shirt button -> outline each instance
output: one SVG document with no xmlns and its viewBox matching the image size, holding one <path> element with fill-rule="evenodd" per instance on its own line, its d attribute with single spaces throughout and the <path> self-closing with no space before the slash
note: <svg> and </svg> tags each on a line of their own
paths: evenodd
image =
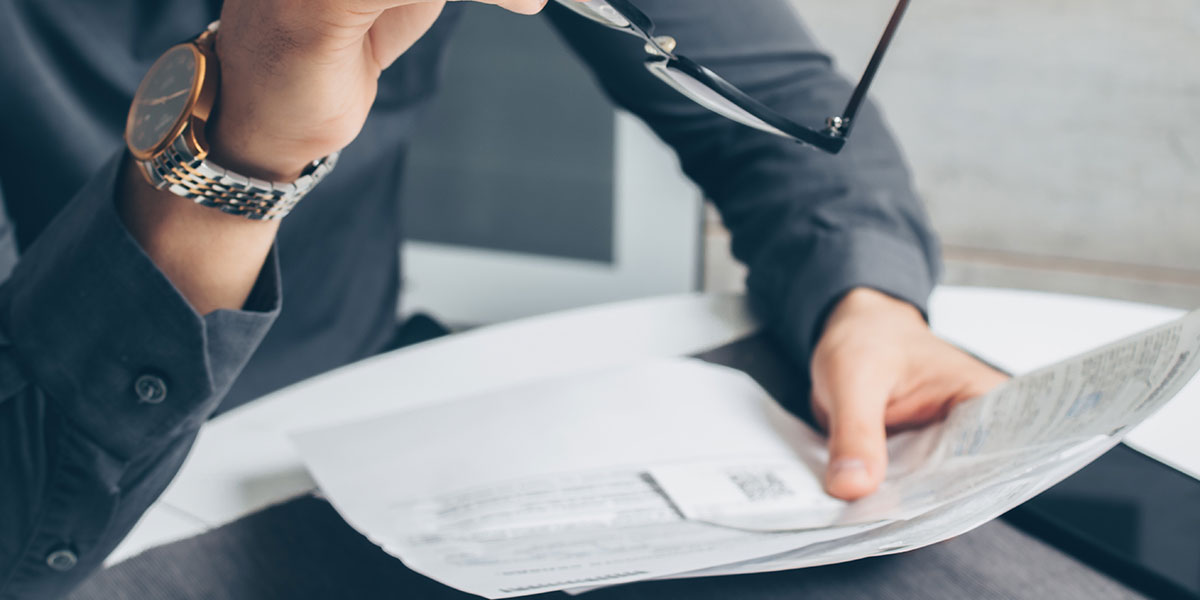
<svg viewBox="0 0 1200 600">
<path fill-rule="evenodd" d="M 164 401 L 167 395 L 167 386 L 165 382 L 161 377 L 150 374 L 143 374 L 137 378 L 134 384 L 134 389 L 140 402 L 148 404 L 158 404 Z"/>
<path fill-rule="evenodd" d="M 77 555 L 69 549 L 57 549 L 46 556 L 46 562 L 47 566 L 56 571 L 65 572 L 70 570 L 75 567 L 78 562 Z"/>
</svg>

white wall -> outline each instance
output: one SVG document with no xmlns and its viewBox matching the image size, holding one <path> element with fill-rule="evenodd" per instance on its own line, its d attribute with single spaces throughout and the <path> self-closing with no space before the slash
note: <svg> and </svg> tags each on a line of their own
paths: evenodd
<svg viewBox="0 0 1200 600">
<path fill-rule="evenodd" d="M 906 149 L 921 191 L 945 244 L 948 282 L 1066 291 L 1192 307 L 1200 303 L 1200 0 L 1053 0 L 924 0 L 913 3 L 873 91 Z M 793 0 L 818 39 L 835 53 L 843 71 L 857 78 L 894 3 L 887 0 Z M 733 286 L 738 274 L 725 261 L 718 231 L 709 250 L 711 286 Z"/>
</svg>

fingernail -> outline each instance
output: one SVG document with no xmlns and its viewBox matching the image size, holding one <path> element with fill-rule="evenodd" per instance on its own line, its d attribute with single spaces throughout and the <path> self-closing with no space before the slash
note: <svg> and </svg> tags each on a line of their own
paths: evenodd
<svg viewBox="0 0 1200 600">
<path fill-rule="evenodd" d="M 869 474 L 865 463 L 862 459 L 850 458 L 848 459 L 840 459 L 836 461 L 830 466 L 829 473 L 829 479 L 831 484 L 846 485 L 864 485 L 869 483 Z"/>
</svg>

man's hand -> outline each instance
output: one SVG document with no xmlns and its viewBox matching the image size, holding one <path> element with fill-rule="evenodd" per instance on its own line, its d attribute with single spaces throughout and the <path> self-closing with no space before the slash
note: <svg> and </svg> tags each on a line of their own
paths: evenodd
<svg viewBox="0 0 1200 600">
<path fill-rule="evenodd" d="M 830 314 L 812 360 L 813 395 L 812 402 L 815 416 L 829 431 L 830 460 L 826 475 L 826 490 L 832 496 L 847 500 L 858 499 L 874 491 L 883 480 L 887 465 L 886 433 L 918 426 L 944 417 L 953 405 L 983 394 L 1004 381 L 1006 377 L 932 334 L 919 311 L 909 304 L 873 290 L 861 288 L 847 294 Z"/>
<path fill-rule="evenodd" d="M 379 74 L 407 50 L 431 27 L 445 6 L 443 0 L 225 0 L 216 45 L 223 80 L 209 134 L 214 161 L 233 170 L 271 180 L 287 181 L 295 178 L 306 164 L 345 147 L 358 135 L 374 102 Z M 548 0 L 477 0 L 523 14 L 538 13 Z"/>
<path fill-rule="evenodd" d="M 375 99 L 378 76 L 431 27 L 443 9 L 445 0 L 225 0 L 215 44 L 222 79 L 215 110 L 206 132 L 213 162 L 239 173 L 271 181 L 293 181 L 307 164 L 343 148 L 357 136 Z M 149 186 L 130 160 L 126 167 L 119 196 L 122 219 L 144 250 L 199 314 L 243 307 L 279 229 L 278 221 L 260 222 L 222 213 Z M 476 0 L 528 15 L 540 11 L 547 0 Z"/>
</svg>

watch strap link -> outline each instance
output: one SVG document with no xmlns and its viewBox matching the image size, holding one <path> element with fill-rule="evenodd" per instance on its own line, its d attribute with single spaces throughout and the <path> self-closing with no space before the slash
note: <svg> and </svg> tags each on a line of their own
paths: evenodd
<svg viewBox="0 0 1200 600">
<path fill-rule="evenodd" d="M 155 187 L 192 200 L 198 204 L 219 209 L 224 212 L 255 220 L 277 220 L 287 215 L 303 197 L 333 170 L 338 158 L 338 152 L 310 164 L 296 181 L 289 183 L 271 182 L 237 174 L 196 156 L 186 142 L 183 136 L 179 136 L 166 150 L 149 161 L 138 161 L 149 182 Z"/>
</svg>

